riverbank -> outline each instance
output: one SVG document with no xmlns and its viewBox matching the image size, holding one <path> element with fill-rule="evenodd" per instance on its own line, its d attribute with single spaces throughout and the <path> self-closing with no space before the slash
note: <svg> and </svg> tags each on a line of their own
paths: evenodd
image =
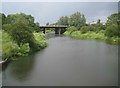
<svg viewBox="0 0 120 88">
<path fill-rule="evenodd" d="M 3 46 L 1 47 L 2 55 L 2 59 L 3 61 L 7 59 L 5 58 L 9 59 L 14 60 L 15 57 L 27 56 L 31 54 L 30 48 L 28 43 L 23 44 L 20 46 L 18 46 L 16 42 L 12 40 L 11 36 L 7 33 L 3 31 L 2 34 L 0 41 L 1 40 L 0 46 Z M 39 32 L 40 33 L 33 33 L 35 40 L 39 47 L 39 51 L 40 50 L 46 47 L 47 45 L 47 43 L 45 39 L 45 35 L 43 33 Z"/>
<path fill-rule="evenodd" d="M 120 38 L 116 37 L 109 37 L 105 36 L 104 31 L 101 31 L 97 33 L 98 32 L 88 32 L 83 34 L 81 31 L 76 31 L 70 32 L 72 31 L 67 31 L 63 34 L 67 36 L 68 36 L 79 39 L 94 39 L 104 41 L 108 43 L 116 45 L 120 45 Z"/>
</svg>

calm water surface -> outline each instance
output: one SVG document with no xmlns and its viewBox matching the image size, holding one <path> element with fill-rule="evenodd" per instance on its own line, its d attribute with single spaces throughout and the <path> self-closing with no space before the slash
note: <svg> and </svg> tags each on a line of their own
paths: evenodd
<svg viewBox="0 0 120 88">
<path fill-rule="evenodd" d="M 14 85 L 19 86 L 117 86 L 118 84 L 118 47 L 113 45 L 106 44 L 106 43 L 94 40 L 79 40 L 73 39 L 66 37 L 59 36 L 57 37 L 53 37 L 48 39 L 48 41 L 49 45 L 43 50 L 35 54 L 28 57 L 20 58 L 16 61 L 11 62 L 6 69 L 2 72 L 3 76 L 3 85 L 10 86 Z"/>
</svg>

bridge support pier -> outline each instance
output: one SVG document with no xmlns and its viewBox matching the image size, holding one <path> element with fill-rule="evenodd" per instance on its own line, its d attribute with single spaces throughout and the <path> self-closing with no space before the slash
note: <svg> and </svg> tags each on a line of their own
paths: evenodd
<svg viewBox="0 0 120 88">
<path fill-rule="evenodd" d="M 61 33 L 61 28 L 59 28 L 58 30 L 59 32 L 59 36 Z"/>
<path fill-rule="evenodd" d="M 59 29 L 57 28 L 55 28 L 55 34 L 59 34 Z"/>
<path fill-rule="evenodd" d="M 65 29 L 61 28 L 60 34 L 63 34 L 65 31 Z"/>
<path fill-rule="evenodd" d="M 43 28 L 43 32 L 45 35 L 46 31 L 46 30 L 47 29 Z"/>
<path fill-rule="evenodd" d="M 67 29 L 59 28 L 55 28 L 55 34 L 59 34 L 59 35 L 64 33 L 66 30 Z"/>
</svg>

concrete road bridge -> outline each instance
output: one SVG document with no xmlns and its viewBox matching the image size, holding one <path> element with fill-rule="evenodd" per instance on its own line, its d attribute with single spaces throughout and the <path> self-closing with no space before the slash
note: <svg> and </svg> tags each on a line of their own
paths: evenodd
<svg viewBox="0 0 120 88">
<path fill-rule="evenodd" d="M 40 26 L 40 27 L 43 31 L 43 33 L 46 33 L 46 30 L 51 29 L 55 31 L 55 34 L 63 34 L 66 30 L 67 26 Z"/>
</svg>

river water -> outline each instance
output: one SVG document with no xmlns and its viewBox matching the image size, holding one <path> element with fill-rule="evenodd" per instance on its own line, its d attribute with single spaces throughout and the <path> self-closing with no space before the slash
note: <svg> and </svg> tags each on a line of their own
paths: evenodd
<svg viewBox="0 0 120 88">
<path fill-rule="evenodd" d="M 4 86 L 117 86 L 118 84 L 118 46 L 106 44 L 106 43 L 94 40 L 78 40 L 63 36 L 53 36 L 47 40 L 49 44 L 46 48 L 28 57 L 22 57 L 17 60 L 10 63 L 7 67 L 2 73 L 3 82 L 2 80 L 3 87 Z"/>
</svg>

